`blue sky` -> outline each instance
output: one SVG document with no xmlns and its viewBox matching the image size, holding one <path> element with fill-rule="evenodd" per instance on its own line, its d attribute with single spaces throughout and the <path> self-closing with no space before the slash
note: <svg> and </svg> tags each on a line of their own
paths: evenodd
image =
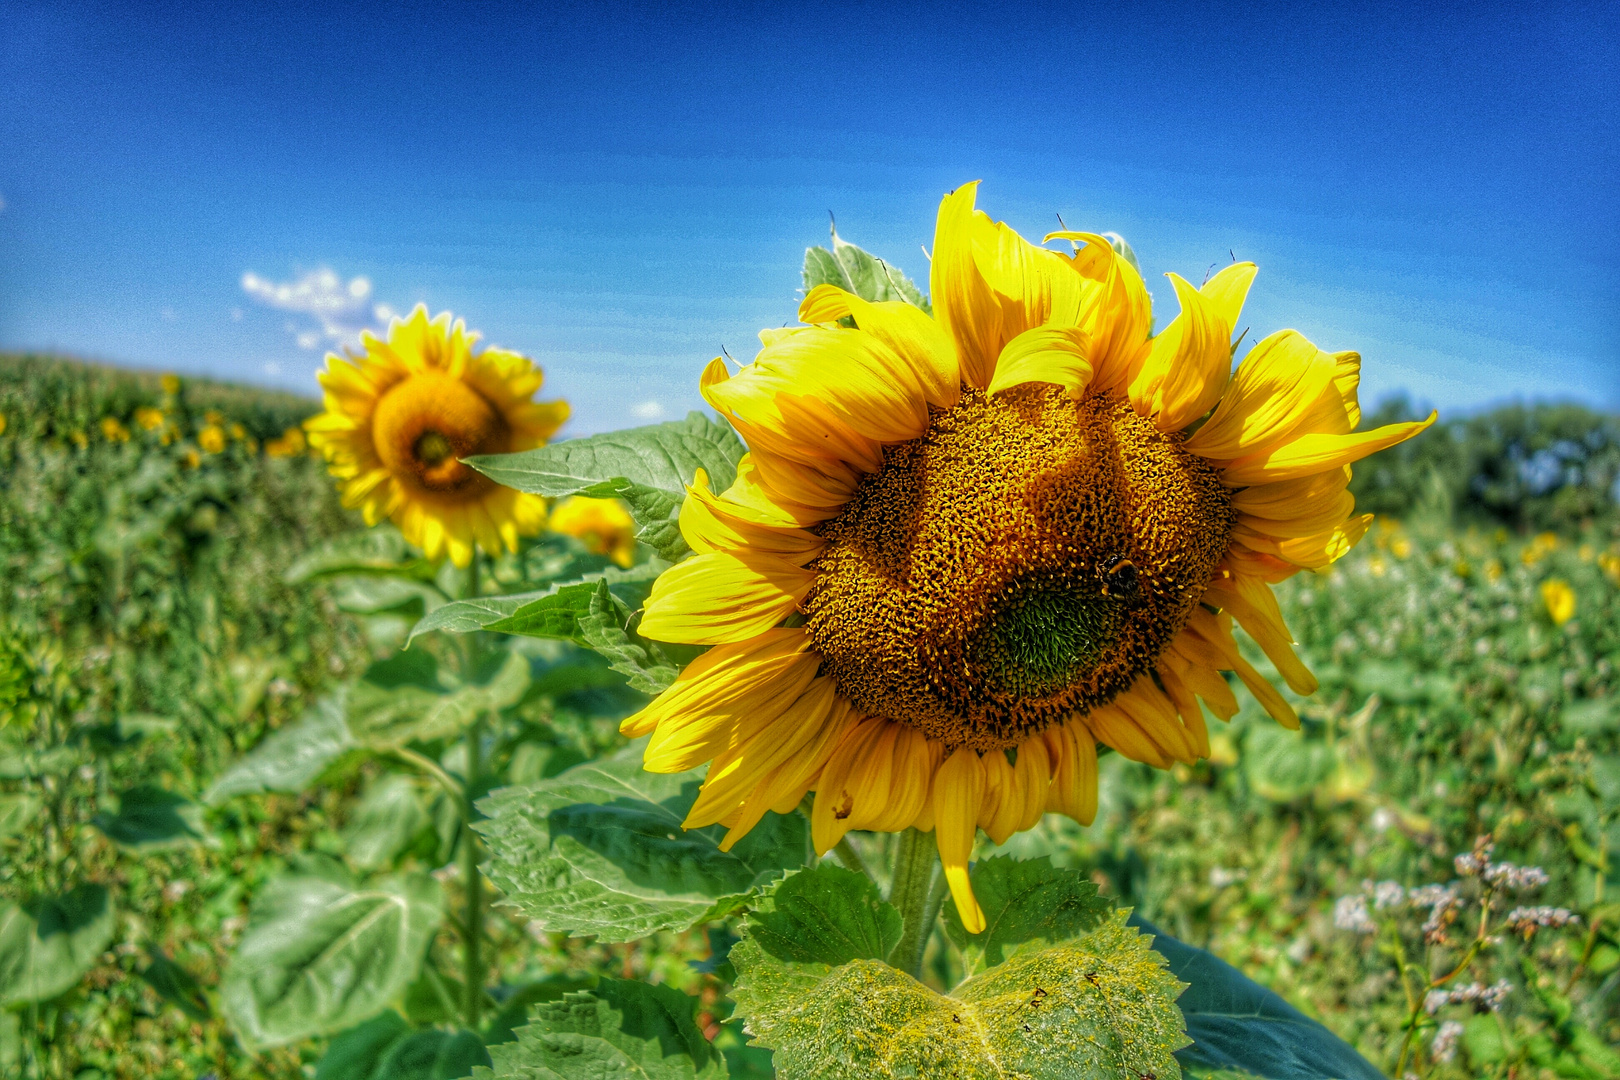
<svg viewBox="0 0 1620 1080">
<path fill-rule="evenodd" d="M 1291 325 L 1327 348 L 1363 352 L 1365 401 L 1402 389 L 1449 412 L 1513 398 L 1571 398 L 1620 409 L 1620 8 L 1612 4 L 1415 6 L 1049 5 L 524 5 L 106 5 L 6 0 L 0 27 L 0 348 L 54 349 L 109 361 L 311 390 L 325 348 L 386 309 L 451 308 L 492 341 L 533 355 L 548 370 L 547 392 L 574 402 L 576 435 L 695 408 L 697 373 L 720 349 L 750 359 L 759 328 L 792 321 L 804 247 L 825 241 L 829 209 L 843 234 L 925 281 L 935 207 L 948 188 L 981 178 L 980 207 L 1036 237 L 1057 225 L 1121 232 L 1136 248 L 1165 322 L 1176 310 L 1164 270 L 1197 280 L 1232 252 L 1262 267 L 1246 316 L 1256 336 Z"/>
</svg>

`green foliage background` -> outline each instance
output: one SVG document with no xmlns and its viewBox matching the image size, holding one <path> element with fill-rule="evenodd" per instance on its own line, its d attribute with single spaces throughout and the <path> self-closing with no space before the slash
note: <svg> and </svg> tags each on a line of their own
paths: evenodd
<svg viewBox="0 0 1620 1080">
<path fill-rule="evenodd" d="M 285 573 L 320 544 L 355 527 L 315 458 L 266 456 L 261 447 L 315 408 L 304 399 L 194 381 L 169 398 L 156 378 L 35 357 L 0 357 L 0 721 L 0 902 L 57 894 L 86 881 L 106 894 L 76 894 L 90 971 L 50 1007 L 0 1010 L 0 1076 L 19 1070 L 21 1039 L 43 1040 L 50 1077 L 295 1077 L 333 1075 L 345 1052 L 462 1075 L 481 1060 L 453 1031 L 407 1033 L 396 1014 L 345 1034 L 246 1053 L 220 1016 L 226 962 L 275 875 L 437 870 L 447 864 L 441 827 L 402 808 L 431 805 L 429 792 L 375 761 L 340 760 L 303 794 L 252 793 L 204 806 L 202 796 L 240 757 L 397 648 L 421 598 L 368 596 L 354 583 L 288 585 Z M 1620 897 L 1620 698 L 1620 564 L 1614 500 L 1620 457 L 1618 421 L 1571 406 L 1544 406 L 1445 421 L 1429 434 L 1357 469 L 1359 506 L 1393 516 L 1326 575 L 1302 574 L 1279 589 L 1284 610 L 1324 688 L 1303 706 L 1304 736 L 1281 734 L 1252 705 L 1218 736 L 1212 761 L 1163 773 L 1106 756 L 1098 825 L 1084 831 L 1054 817 L 1001 850 L 1077 872 L 1057 902 L 1085 913 L 1085 881 L 1187 942 L 1214 950 L 1388 1067 L 1406 1009 L 1374 948 L 1332 926 L 1332 901 L 1368 880 L 1449 881 L 1451 855 L 1494 830 L 1501 858 L 1544 867 L 1553 879 L 1538 900 L 1591 913 Z M 736 920 L 696 934 L 649 927 L 634 941 L 608 943 L 501 908 L 492 928 L 494 982 L 553 988 L 512 1002 L 495 1021 L 508 1036 L 538 1000 L 549 1032 L 604 1031 L 603 1055 L 641 1053 L 611 1017 L 652 1007 L 632 982 L 579 1001 L 566 996 L 605 977 L 650 980 L 697 1001 L 695 1015 L 658 1032 L 717 1036 L 734 1075 L 759 1075 L 759 1051 L 743 1051 L 722 993 L 738 973 L 712 951 Z M 1451 1075 L 1603 1076 L 1602 1057 L 1577 1053 L 1581 1030 L 1620 1042 L 1620 954 L 1611 920 L 1607 933 L 1546 935 L 1503 952 L 1499 972 L 1524 986 L 1490 1025 L 1473 1020 Z M 617 611 L 646 581 L 512 605 L 498 614 L 625 637 L 619 672 L 591 655 L 536 648 L 533 680 L 498 743 L 498 772 L 513 782 L 543 778 L 619 745 L 615 721 L 647 698 L 626 683 L 661 663 L 620 631 Z M 243 427 L 222 452 L 187 458 L 208 409 Z M 1577 616 L 1561 628 L 1548 618 L 1538 587 L 1553 576 L 1574 586 Z M 540 563 L 580 557 L 553 543 L 496 570 L 515 592 Z M 179 434 L 167 444 L 134 422 L 136 408 L 167 405 Z M 516 900 L 544 874 L 495 861 L 491 877 Z M 929 983 L 943 990 L 965 974 L 944 948 L 929 952 Z M 408 1012 L 431 1018 L 433 987 L 412 984 Z M 495 1063 L 557 1037 L 531 1027 Z M 856 835 L 857 850 L 881 863 L 888 839 Z M 643 539 L 671 557 L 679 536 L 661 528 Z M 127 443 L 100 433 L 107 416 L 130 429 Z M 661 488 L 620 493 L 658 506 Z M 967 942 L 969 959 L 1001 945 Z"/>
</svg>

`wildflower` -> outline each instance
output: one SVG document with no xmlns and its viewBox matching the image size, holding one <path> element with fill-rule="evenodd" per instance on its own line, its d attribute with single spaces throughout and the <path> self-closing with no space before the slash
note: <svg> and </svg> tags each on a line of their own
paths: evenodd
<svg viewBox="0 0 1620 1080">
<path fill-rule="evenodd" d="M 184 450 L 181 456 L 182 466 L 194 469 L 200 467 L 201 461 L 200 455 L 197 450 L 189 447 Z"/>
<path fill-rule="evenodd" d="M 1231 629 L 1235 617 L 1299 694 L 1318 685 L 1295 654 L 1268 583 L 1336 561 L 1366 532 L 1371 515 L 1352 516 L 1348 463 L 1421 432 L 1432 420 L 1357 432 L 1359 356 L 1324 353 L 1292 330 L 1264 339 L 1232 374 L 1231 340 L 1255 267 L 1235 263 L 1197 289 L 1172 274 L 1182 313 L 1154 338 L 1147 289 L 1131 262 L 1095 233 L 1053 233 L 1085 245 L 1072 256 L 1034 247 L 973 208 L 977 185 L 964 185 L 941 204 L 931 267 L 935 318 L 904 302 L 871 303 L 828 284 L 811 290 L 798 311 L 804 327 L 764 332 L 762 353 L 734 377 L 718 357 L 702 375 L 701 391 L 751 445 L 732 489 L 716 494 L 700 472 L 681 511 L 682 534 L 699 554 L 664 572 L 653 587 L 639 631 L 652 639 L 714 646 L 622 731 L 651 737 L 644 766 L 665 773 L 713 762 L 686 827 L 726 823 L 728 849 L 772 809 L 787 813 L 813 788 L 812 843 L 825 853 L 851 829 L 932 831 L 963 925 L 978 932 L 984 919 L 967 881 L 977 827 L 998 843 L 1055 809 L 1088 824 L 1096 812 L 1096 741 L 1163 769 L 1210 753 L 1199 697 L 1225 719 L 1237 705 L 1219 670 L 1233 670 L 1281 724 L 1298 727 L 1295 710 L 1239 653 Z"/>
<path fill-rule="evenodd" d="M 4 414 L 0 414 L 0 434 L 4 434 L 7 426 L 7 420 Z"/>
<path fill-rule="evenodd" d="M 1441 1008 L 1449 1004 L 1472 1004 L 1478 1012 L 1499 1011 L 1503 1002 L 1512 989 L 1511 983 L 1504 979 L 1489 987 L 1476 983 L 1458 987 L 1449 990 L 1433 989 L 1426 994 L 1424 1002 L 1425 1011 L 1430 1015 L 1434 1015 Z"/>
<path fill-rule="evenodd" d="M 1334 923 L 1338 929 L 1361 934 L 1369 934 L 1377 932 L 1377 925 L 1369 915 L 1366 896 L 1359 894 L 1351 894 L 1339 898 L 1335 903 L 1333 915 Z"/>
<path fill-rule="evenodd" d="M 1398 535 L 1390 543 L 1390 553 L 1400 560 L 1405 560 L 1410 557 L 1413 549 L 1410 540 L 1404 535 Z"/>
<path fill-rule="evenodd" d="M 1383 910 L 1400 905 L 1406 899 L 1406 890 L 1398 883 L 1391 881 L 1384 881 L 1374 886 L 1372 890 L 1373 903 L 1376 910 Z"/>
<path fill-rule="evenodd" d="M 115 417 L 105 417 L 100 422 L 100 429 L 104 438 L 110 442 L 127 442 L 130 438 L 130 431 Z"/>
<path fill-rule="evenodd" d="M 1530 543 L 1521 551 L 1521 560 L 1526 566 L 1533 565 L 1552 552 L 1559 546 L 1559 538 L 1553 532 L 1543 532 L 1532 539 Z"/>
<path fill-rule="evenodd" d="M 202 450 L 211 454 L 221 453 L 225 447 L 225 432 L 215 424 L 206 424 L 198 433 L 198 443 Z"/>
<path fill-rule="evenodd" d="M 134 418 L 137 425 L 144 431 L 153 431 L 163 426 L 165 422 L 165 416 L 162 410 L 151 407 L 140 407 L 135 410 Z"/>
<path fill-rule="evenodd" d="M 161 376 L 160 383 L 163 391 L 166 395 L 173 396 L 179 393 L 181 383 L 179 377 L 173 374 L 165 374 Z"/>
<path fill-rule="evenodd" d="M 1607 577 L 1616 585 L 1620 585 L 1620 556 L 1609 551 L 1598 556 L 1597 561 L 1600 568 Z M 0 431 L 3 431 L 3 418 L 0 418 Z"/>
<path fill-rule="evenodd" d="M 1561 928 L 1579 923 L 1581 917 L 1565 908 L 1548 906 L 1536 907 L 1518 907 L 1509 912 L 1505 925 L 1512 932 L 1520 934 L 1528 941 L 1540 928 Z"/>
<path fill-rule="evenodd" d="M 608 556 L 623 567 L 629 567 L 634 559 L 636 543 L 633 519 L 618 499 L 598 499 L 575 496 L 560 502 L 550 513 L 549 526 L 552 530 L 578 539 L 593 553 Z"/>
<path fill-rule="evenodd" d="M 1445 931 L 1457 918 L 1461 905 L 1461 899 L 1455 886 L 1430 885 L 1411 890 L 1408 894 L 1408 901 L 1413 908 L 1429 908 L 1430 915 L 1421 928 L 1427 943 L 1434 944 L 1443 944 L 1447 939 Z"/>
<path fill-rule="evenodd" d="M 223 428 L 225 424 L 225 417 L 219 410 L 206 410 L 203 417 L 205 424 Z"/>
<path fill-rule="evenodd" d="M 1561 579 L 1548 579 L 1541 584 L 1540 593 L 1549 616 L 1557 626 L 1562 626 L 1572 618 L 1576 610 L 1576 596 L 1569 584 Z"/>
<path fill-rule="evenodd" d="M 300 427 L 294 426 L 286 429 L 281 436 L 266 442 L 264 449 L 268 455 L 274 457 L 292 457 L 302 455 L 306 450 L 308 445 L 303 431 Z"/>
<path fill-rule="evenodd" d="M 1495 887 L 1504 887 L 1516 892 L 1529 891 L 1547 884 L 1549 877 L 1545 871 L 1538 867 L 1519 867 L 1509 863 L 1491 863 L 1480 876 L 1486 883 Z"/>
<path fill-rule="evenodd" d="M 87 448 L 89 441 L 87 436 L 83 431 L 75 430 L 69 433 L 69 439 L 78 449 L 83 450 Z"/>
<path fill-rule="evenodd" d="M 1430 1052 L 1436 1062 L 1449 1063 L 1454 1060 L 1458 1041 L 1464 1030 L 1464 1025 L 1459 1021 L 1447 1020 L 1440 1025 L 1432 1041 Z"/>
<path fill-rule="evenodd" d="M 244 425 L 238 422 L 233 422 L 228 426 L 227 431 L 230 438 L 237 441 L 246 441 L 248 438 L 248 434 Z"/>
<path fill-rule="evenodd" d="M 495 484 L 462 461 L 469 456 L 520 451 L 543 445 L 569 415 L 566 404 L 532 401 L 543 380 L 540 370 L 527 358 L 495 347 L 473 353 L 478 338 L 446 312 L 431 321 L 420 304 L 406 319 L 393 321 L 386 342 L 369 333 L 361 335 L 366 353 L 349 361 L 329 353 L 327 371 L 321 374 L 326 410 L 305 423 L 310 443 L 325 454 L 331 473 L 343 481 L 344 505 L 361 509 L 369 525 L 388 517 L 432 559 L 446 553 L 458 567 L 471 562 L 475 544 L 492 554 L 516 548 L 518 536 L 539 533 L 547 517 L 544 499 Z"/>
<path fill-rule="evenodd" d="M 1490 866 L 1489 857 L 1494 849 L 1494 842 L 1487 836 L 1481 836 L 1476 839 L 1474 847 L 1471 852 L 1454 856 L 1454 866 L 1458 874 L 1465 877 L 1479 876 Z"/>
</svg>

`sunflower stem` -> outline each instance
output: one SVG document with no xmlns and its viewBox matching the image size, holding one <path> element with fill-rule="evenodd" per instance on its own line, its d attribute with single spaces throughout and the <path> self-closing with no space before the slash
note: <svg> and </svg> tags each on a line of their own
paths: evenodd
<svg viewBox="0 0 1620 1080">
<path fill-rule="evenodd" d="M 939 912 L 939 902 L 933 898 L 933 885 L 938 863 L 936 847 L 932 837 L 912 827 L 899 834 L 895 852 L 889 902 L 899 909 L 902 916 L 902 936 L 888 957 L 890 965 L 920 978 L 925 950 Z"/>
</svg>

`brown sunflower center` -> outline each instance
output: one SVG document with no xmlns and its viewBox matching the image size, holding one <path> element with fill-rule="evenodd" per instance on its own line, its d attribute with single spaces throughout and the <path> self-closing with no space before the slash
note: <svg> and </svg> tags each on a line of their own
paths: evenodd
<svg viewBox="0 0 1620 1080">
<path fill-rule="evenodd" d="M 865 711 L 912 724 L 953 747 L 1005 748 L 1078 710 L 1106 703 L 1150 667 L 1201 598 L 1210 574 L 1227 547 L 1233 518 L 1230 496 L 1207 461 L 1183 449 L 1181 435 L 1163 433 L 1120 398 L 1095 394 L 1077 403 L 1055 387 L 1034 383 L 991 398 L 970 389 L 953 410 L 936 412 L 925 435 L 887 449 L 882 469 L 863 478 L 842 514 L 822 527 L 829 544 L 817 563 L 818 579 L 805 604 L 808 631 L 841 692 Z"/>
<path fill-rule="evenodd" d="M 373 441 L 380 459 L 392 474 L 424 491 L 461 500 L 481 497 L 495 484 L 458 459 L 478 454 L 506 452 L 509 442 L 509 428 L 499 410 L 467 383 L 436 371 L 415 374 L 389 388 L 378 403 L 373 416 Z"/>
</svg>

